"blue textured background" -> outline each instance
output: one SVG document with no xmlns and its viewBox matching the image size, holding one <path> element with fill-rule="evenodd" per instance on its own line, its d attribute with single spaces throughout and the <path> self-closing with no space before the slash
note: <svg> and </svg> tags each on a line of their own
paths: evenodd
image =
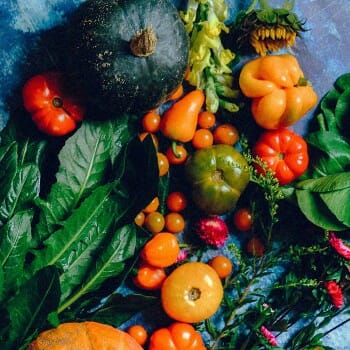
<svg viewBox="0 0 350 350">
<path fill-rule="evenodd" d="M 69 15 L 85 0 L 0 0 L 0 129 L 4 127 L 10 115 L 21 103 L 20 90 L 25 80 L 34 74 L 57 66 L 57 59 L 54 47 L 60 46 L 60 26 L 68 22 Z M 303 40 L 298 40 L 297 44 L 292 51 L 297 57 L 305 74 L 313 84 L 320 98 L 331 88 L 336 77 L 350 71 L 350 37 L 349 33 L 350 17 L 350 0 L 303 0 L 296 3 L 294 10 L 299 16 L 307 21 L 307 26 L 310 30 L 303 34 Z M 345 350 L 350 349 L 350 325 L 347 324 L 325 338 L 327 344 L 338 350 Z M 231 18 L 239 9 L 245 9 L 250 1 L 244 0 L 227 0 L 230 7 Z M 310 115 L 297 123 L 293 128 L 303 134 L 306 130 Z M 342 321 L 343 317 L 338 317 L 331 326 Z M 280 5 L 283 1 L 270 1 L 274 5 Z"/>
</svg>

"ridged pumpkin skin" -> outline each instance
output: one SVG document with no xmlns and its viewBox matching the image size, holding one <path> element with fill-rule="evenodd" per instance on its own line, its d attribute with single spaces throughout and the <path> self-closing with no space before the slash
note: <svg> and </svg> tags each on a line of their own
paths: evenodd
<svg viewBox="0 0 350 350">
<path fill-rule="evenodd" d="M 110 112 L 125 112 L 142 113 L 158 106 L 166 100 L 182 82 L 188 65 L 189 47 L 189 39 L 177 9 L 170 0 L 90 0 L 82 4 L 78 14 L 78 22 L 73 33 L 73 70 L 77 71 L 79 81 L 84 84 L 87 91 L 88 101 L 97 108 Z M 135 56 L 130 48 L 131 39 L 138 33 L 146 28 L 151 29 L 156 38 L 154 50 L 149 56 Z"/>
<path fill-rule="evenodd" d="M 143 348 L 128 334 L 111 326 L 95 322 L 83 322 L 81 323 L 75 322 L 64 323 L 55 328 L 43 332 L 28 346 L 27 350 L 110 350 L 142 350 Z"/>
</svg>

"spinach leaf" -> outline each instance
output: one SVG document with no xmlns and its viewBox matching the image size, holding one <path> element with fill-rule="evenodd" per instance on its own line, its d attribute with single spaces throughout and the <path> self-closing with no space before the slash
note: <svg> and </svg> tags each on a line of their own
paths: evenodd
<svg viewBox="0 0 350 350">
<path fill-rule="evenodd" d="M 66 219 L 72 211 L 80 205 L 82 200 L 92 193 L 97 187 L 106 183 L 109 179 L 114 158 L 120 151 L 130 137 L 128 118 L 125 116 L 112 121 L 97 122 L 95 121 L 85 121 L 79 129 L 68 140 L 58 155 L 59 161 L 59 169 L 56 175 L 56 181 L 53 185 L 46 200 L 37 201 L 42 211 L 36 233 L 39 240 L 45 239 L 61 225 L 61 221 Z"/>
<path fill-rule="evenodd" d="M 17 160 L 17 145 L 14 141 L 8 144 L 0 147 L 0 204 L 4 201 L 9 190 L 14 177 L 16 173 L 18 161 Z"/>
<path fill-rule="evenodd" d="M 343 92 L 339 97 L 335 108 L 335 114 L 337 126 L 339 130 L 339 132 L 345 136 L 345 137 L 349 138 L 350 136 L 349 127 L 350 129 L 350 121 L 349 117 L 350 113 L 350 88 L 349 88 Z"/>
<path fill-rule="evenodd" d="M 0 231 L 0 265 L 3 272 L 3 293 L 1 300 L 8 298 L 8 296 L 12 294 L 15 289 L 24 280 L 24 268 L 26 255 L 31 246 L 31 223 L 33 216 L 33 211 L 22 211 L 15 214 Z"/>
<path fill-rule="evenodd" d="M 21 287 L 15 295 L 10 299 L 6 305 L 6 309 L 5 313 L 9 315 L 10 323 L 7 329 L 2 329 L 1 339 L 1 350 L 10 350 L 17 349 L 19 345 L 29 341 L 38 330 L 41 330 L 47 319 L 49 314 L 57 309 L 60 297 L 60 289 L 57 269 L 53 266 L 49 266 L 39 271 L 34 275 L 25 283 Z"/>
</svg>

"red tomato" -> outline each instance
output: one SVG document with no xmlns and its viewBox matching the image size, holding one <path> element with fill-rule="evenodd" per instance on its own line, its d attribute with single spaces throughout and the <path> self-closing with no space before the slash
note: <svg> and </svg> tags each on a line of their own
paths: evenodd
<svg viewBox="0 0 350 350">
<path fill-rule="evenodd" d="M 290 130 L 283 128 L 283 129 L 264 131 L 253 148 L 253 153 L 266 163 L 267 168 L 271 169 L 282 186 L 293 181 L 305 172 L 309 163 L 307 144 L 302 137 Z M 264 172 L 261 168 L 257 167 L 258 172 Z"/>
<path fill-rule="evenodd" d="M 245 232 L 250 230 L 252 226 L 252 214 L 250 209 L 248 208 L 240 208 L 234 212 L 233 219 L 234 226 L 240 231 Z"/>
<path fill-rule="evenodd" d="M 136 274 L 133 279 L 134 284 L 139 288 L 145 290 L 149 290 L 151 291 L 160 289 L 166 277 L 166 273 L 164 269 L 159 267 L 155 267 L 150 265 L 146 263 L 142 263 L 139 267 Z"/>
<path fill-rule="evenodd" d="M 150 338 L 150 343 L 149 350 L 205 350 L 206 348 L 204 345 L 202 338 L 199 332 L 196 331 L 192 325 L 186 323 L 176 322 L 165 328 L 160 328 L 153 332 Z"/>
<path fill-rule="evenodd" d="M 78 123 L 83 119 L 85 109 L 81 101 L 78 97 L 72 95 L 66 88 L 63 74 L 59 72 L 49 72 L 37 75 L 28 80 L 24 85 L 22 90 L 23 104 L 27 111 L 31 113 L 32 119 L 40 131 L 52 136 L 62 136 L 71 132 L 76 128 Z"/>
</svg>

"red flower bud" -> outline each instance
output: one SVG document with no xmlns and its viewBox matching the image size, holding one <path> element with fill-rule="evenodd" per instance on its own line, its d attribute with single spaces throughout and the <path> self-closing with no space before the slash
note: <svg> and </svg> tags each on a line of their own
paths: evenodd
<svg viewBox="0 0 350 350">
<path fill-rule="evenodd" d="M 344 297 L 341 289 L 339 285 L 333 280 L 331 281 L 326 281 L 325 283 L 325 287 L 328 293 L 332 300 L 333 305 L 337 308 L 341 308 L 343 306 L 344 302 Z"/>
<path fill-rule="evenodd" d="M 224 220 L 219 217 L 207 217 L 203 218 L 196 223 L 194 229 L 196 234 L 207 244 L 217 247 L 223 246 L 228 237 L 229 231 L 228 227 Z"/>
<path fill-rule="evenodd" d="M 329 242 L 330 244 L 338 253 L 340 255 L 346 259 L 350 259 L 350 247 L 349 247 L 346 245 L 344 243 L 341 239 L 336 237 L 334 233 L 335 232 L 330 232 L 329 235 Z"/>
<path fill-rule="evenodd" d="M 275 336 L 264 326 L 261 326 L 260 329 L 260 331 L 262 334 L 266 339 L 269 343 L 270 345 L 274 346 L 278 346 L 277 340 Z"/>
</svg>

